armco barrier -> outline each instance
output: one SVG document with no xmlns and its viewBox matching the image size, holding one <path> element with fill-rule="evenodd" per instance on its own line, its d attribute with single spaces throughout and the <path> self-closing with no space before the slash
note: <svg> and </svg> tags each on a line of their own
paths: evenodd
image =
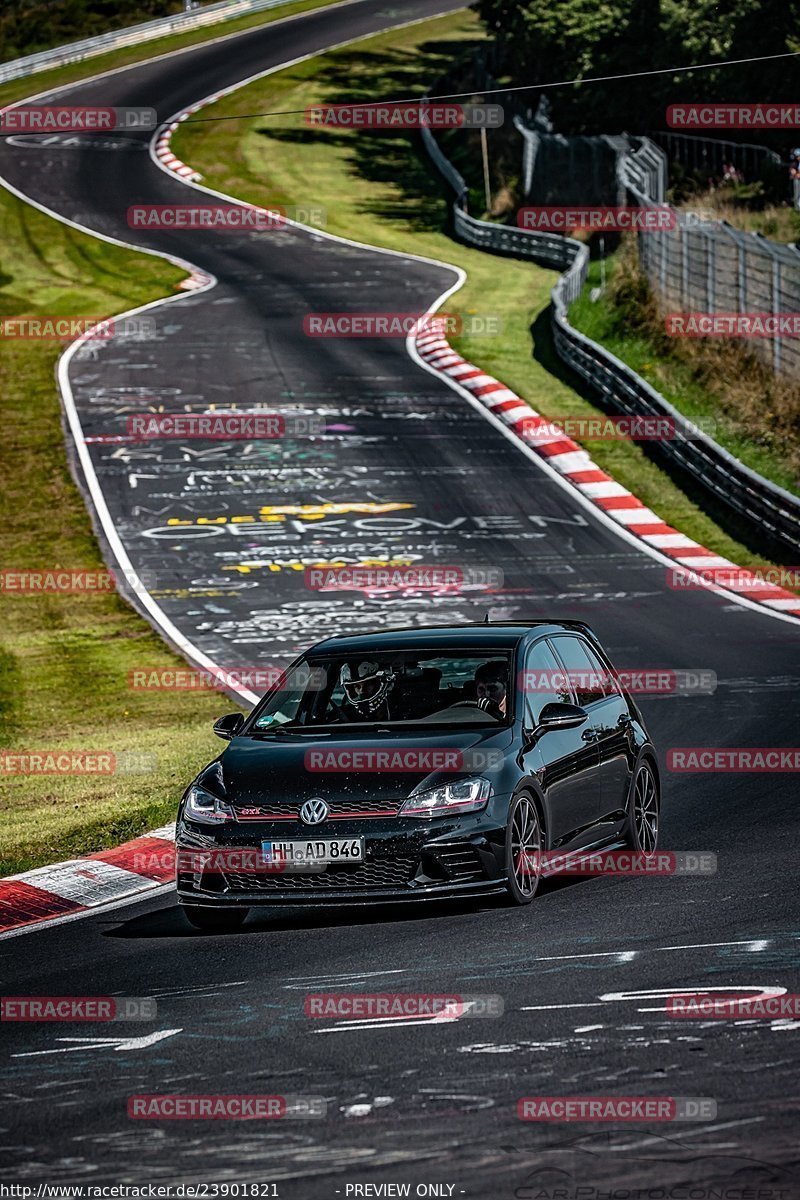
<svg viewBox="0 0 800 1200">
<path fill-rule="evenodd" d="M 763 543 L 766 537 L 775 556 L 786 555 L 793 563 L 800 552 L 800 499 L 755 473 L 694 426 L 661 395 L 618 358 L 569 325 L 568 307 L 580 294 L 588 274 L 589 248 L 575 239 L 478 220 L 468 214 L 468 188 L 464 179 L 444 154 L 429 129 L 420 130 L 426 151 L 456 194 L 452 212 L 455 236 L 466 244 L 494 253 L 528 258 L 563 271 L 552 292 L 552 317 L 554 341 L 559 356 L 599 393 L 610 410 L 628 415 L 668 416 L 675 422 L 675 437 L 652 445 L 746 524 Z"/>
<path fill-rule="evenodd" d="M 96 36 L 0 64 L 0 83 L 24 77 L 55 67 L 82 61 L 109 51 L 151 40 L 173 33 L 181 33 L 286 4 L 290 0 L 223 0 L 218 3 Z"/>
</svg>

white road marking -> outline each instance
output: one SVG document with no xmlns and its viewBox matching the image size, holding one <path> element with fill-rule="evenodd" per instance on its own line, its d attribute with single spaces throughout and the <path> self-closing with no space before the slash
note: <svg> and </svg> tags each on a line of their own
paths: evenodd
<svg viewBox="0 0 800 1200">
<path fill-rule="evenodd" d="M 686 986 L 676 986 L 670 989 L 649 989 L 627 992 L 612 992 L 601 994 L 595 1002 L 522 1006 L 520 1011 L 547 1011 L 578 1008 L 599 1007 L 607 1003 L 665 998 L 687 995 L 703 995 L 713 992 L 721 992 L 731 995 L 738 993 L 754 993 L 747 998 L 766 998 L 786 994 L 787 988 L 769 985 Z M 667 1012 L 666 1006 L 638 1008 L 638 1012 Z"/>
<path fill-rule="evenodd" d="M 162 1041 L 181 1032 L 180 1028 L 157 1031 L 140 1037 L 103 1038 L 89 1037 L 63 1037 L 56 1040 L 62 1042 L 75 1044 L 48 1050 L 21 1053 L 10 1055 L 14 1058 L 39 1056 L 95 1049 L 112 1049 L 116 1052 L 143 1049 Z"/>
<path fill-rule="evenodd" d="M 666 951 L 675 951 L 700 948 L 713 948 L 731 946 L 741 946 L 746 947 L 752 952 L 758 952 L 768 947 L 771 943 L 771 939 L 751 939 L 751 940 L 681 945 L 660 947 L 656 948 L 659 952 Z"/>
<path fill-rule="evenodd" d="M 577 959 L 603 957 L 610 957 L 615 958 L 620 962 L 628 962 L 634 959 L 639 951 L 610 951 L 604 952 L 583 953 L 571 955 L 551 956 L 537 957 L 535 961 L 543 962 L 550 961 L 561 961 Z"/>
<path fill-rule="evenodd" d="M 469 1010 L 475 1006 L 475 1001 L 465 1001 L 457 1011 L 446 1008 L 432 1015 L 419 1017 L 413 1015 L 384 1018 L 358 1018 L 339 1022 L 333 1026 L 315 1030 L 315 1034 L 326 1033 L 391 1028 L 398 1028 L 419 1025 L 435 1025 L 455 1023 L 465 1016 L 469 1016 Z"/>
</svg>

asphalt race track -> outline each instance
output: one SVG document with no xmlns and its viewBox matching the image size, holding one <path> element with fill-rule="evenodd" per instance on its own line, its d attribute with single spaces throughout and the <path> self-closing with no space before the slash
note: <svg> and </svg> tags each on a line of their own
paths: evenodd
<svg viewBox="0 0 800 1200">
<path fill-rule="evenodd" d="M 492 903 L 251 916 L 238 936 L 203 936 L 192 931 L 166 889 L 148 900 L 1 940 L 2 986 L 6 994 L 155 996 L 158 1021 L 103 1030 L 41 1023 L 4 1025 L 1 1183 L 276 1183 L 281 1198 L 335 1198 L 355 1184 L 447 1185 L 440 1195 L 475 1197 L 598 1197 L 609 1188 L 714 1187 L 771 1189 L 764 1200 L 800 1195 L 796 1020 L 676 1021 L 662 1011 L 665 993 L 709 987 L 799 990 L 794 779 L 791 774 L 670 775 L 665 768 L 663 848 L 715 851 L 719 869 L 713 877 L 584 880 L 548 884 L 530 908 L 515 911 Z M 25 196 L 86 228 L 188 260 L 218 283 L 151 310 L 156 338 L 116 338 L 72 357 L 69 380 L 97 479 L 127 553 L 166 617 L 199 653 L 228 668 L 283 662 L 329 632 L 483 618 L 577 617 L 591 622 L 619 667 L 709 668 L 719 677 L 716 694 L 639 699 L 657 746 L 790 746 L 796 738 L 799 626 L 705 591 L 670 590 L 666 565 L 624 540 L 467 402 L 412 361 L 401 339 L 315 340 L 303 336 L 303 315 L 321 311 L 425 311 L 456 279 L 451 269 L 336 242 L 294 226 L 268 235 L 135 232 L 125 222 L 131 203 L 190 203 L 199 199 L 144 152 L 152 134 L 128 135 L 130 154 L 0 142 L 0 176 Z M 439 0 L 364 1 L 277 24 L 63 90 L 70 103 L 155 107 L 162 121 L 219 88 L 332 44 L 459 6 Z M 361 597 L 309 591 L 291 563 L 350 554 L 503 569 L 504 587 L 494 595 Z M 120 442 L 128 415 L 155 401 L 167 411 L 265 403 L 325 418 L 326 436 L 285 443 Z M 714 1121 L 641 1127 L 529 1124 L 515 1117 L 520 1095 L 623 1094 L 713 1098 Z M 302 1006 L 306 991 L 372 989 L 501 995 L 503 1017 L 442 1022 L 308 1020 Z M 171 1091 L 199 1093 L 304 1093 L 327 1099 L 325 1119 L 267 1122 L 132 1121 L 125 1113 L 128 1095 Z"/>
</svg>

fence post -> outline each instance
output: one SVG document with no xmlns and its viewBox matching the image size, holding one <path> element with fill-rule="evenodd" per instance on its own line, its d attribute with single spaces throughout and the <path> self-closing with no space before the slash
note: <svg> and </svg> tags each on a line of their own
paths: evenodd
<svg viewBox="0 0 800 1200">
<path fill-rule="evenodd" d="M 679 233 L 681 245 L 681 291 L 682 311 L 687 311 L 689 307 L 688 282 L 688 258 L 687 249 L 688 231 L 684 228 L 680 228 Z"/>
<path fill-rule="evenodd" d="M 662 300 L 666 297 L 667 259 L 667 239 L 664 231 L 659 231 L 658 235 L 660 244 L 660 285 Z"/>
<path fill-rule="evenodd" d="M 781 264 L 777 258 L 773 256 L 772 265 L 772 311 L 776 316 L 780 309 L 781 293 Z M 781 369 L 781 338 L 779 334 L 773 338 L 773 368 L 776 373 Z"/>
</svg>

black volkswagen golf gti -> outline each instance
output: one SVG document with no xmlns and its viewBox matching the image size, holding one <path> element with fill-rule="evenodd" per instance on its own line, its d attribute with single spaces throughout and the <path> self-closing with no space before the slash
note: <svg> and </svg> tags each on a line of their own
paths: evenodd
<svg viewBox="0 0 800 1200">
<path fill-rule="evenodd" d="M 189 786 L 180 804 L 176 833 L 178 897 L 192 923 L 203 930 L 236 929 L 252 905 L 390 902 L 500 893 L 517 905 L 532 901 L 550 851 L 559 854 L 623 845 L 648 854 L 656 849 L 661 790 L 655 752 L 640 714 L 589 627 L 576 621 L 542 621 L 420 628 L 327 638 L 298 659 L 246 718 L 236 713 L 219 719 L 214 732 L 231 743 Z"/>
</svg>

